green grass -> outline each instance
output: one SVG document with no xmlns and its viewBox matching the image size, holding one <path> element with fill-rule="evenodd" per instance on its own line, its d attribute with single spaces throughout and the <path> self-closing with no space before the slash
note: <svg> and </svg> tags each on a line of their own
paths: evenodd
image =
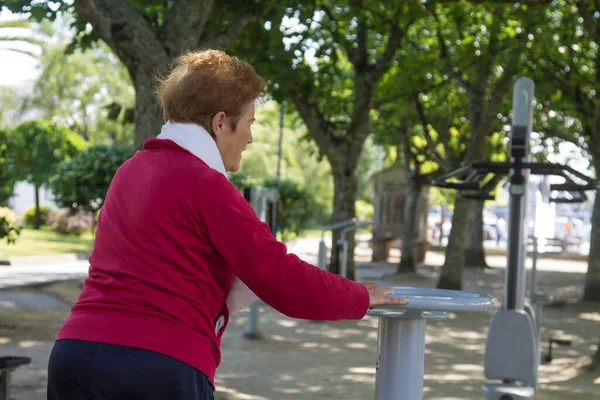
<svg viewBox="0 0 600 400">
<path fill-rule="evenodd" d="M 21 234 L 17 239 L 15 244 L 8 245 L 5 240 L 0 241 L 0 260 L 6 260 L 14 256 L 34 256 L 56 254 L 82 252 L 88 252 L 92 250 L 93 241 L 91 233 L 85 233 L 81 236 L 60 234 L 47 228 L 42 228 L 39 230 L 25 228 L 21 230 Z"/>
<path fill-rule="evenodd" d="M 5 260 L 15 256 L 34 256 L 55 254 L 68 253 L 87 252 L 91 251 L 93 244 L 91 233 L 86 233 L 81 236 L 60 234 L 47 228 L 43 228 L 37 230 L 26 228 L 22 230 L 15 244 L 8 245 L 5 240 L 0 240 L 0 260 Z M 303 232 L 300 238 L 319 238 L 321 234 L 321 229 L 317 228 L 313 228 Z M 370 233 L 370 227 L 358 229 L 358 234 Z M 326 232 L 326 237 L 330 237 L 330 232 Z"/>
<path fill-rule="evenodd" d="M 309 229 L 303 230 L 299 237 L 300 238 L 320 238 L 322 233 L 322 228 L 311 228 Z M 366 227 L 363 227 L 357 230 L 355 234 L 368 234 L 372 233 L 370 225 Z M 331 238 L 331 231 L 327 231 L 325 234 L 325 238 Z M 278 238 L 281 239 L 280 235 L 278 235 Z"/>
</svg>

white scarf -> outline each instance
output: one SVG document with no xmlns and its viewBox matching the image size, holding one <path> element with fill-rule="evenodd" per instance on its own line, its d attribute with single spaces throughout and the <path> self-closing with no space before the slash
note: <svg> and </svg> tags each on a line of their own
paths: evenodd
<svg viewBox="0 0 600 400">
<path fill-rule="evenodd" d="M 187 150 L 203 161 L 211 168 L 221 173 L 227 178 L 226 171 L 216 143 L 212 137 L 203 127 L 193 124 L 175 123 L 167 122 L 162 127 L 161 132 L 156 139 L 171 140 L 181 147 Z M 231 313 L 239 311 L 247 307 L 256 301 L 258 298 L 236 275 L 226 301 L 229 309 Z"/>
</svg>

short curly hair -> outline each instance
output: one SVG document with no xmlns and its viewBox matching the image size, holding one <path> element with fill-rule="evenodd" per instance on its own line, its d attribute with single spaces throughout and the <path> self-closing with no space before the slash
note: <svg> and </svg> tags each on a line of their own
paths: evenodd
<svg viewBox="0 0 600 400">
<path fill-rule="evenodd" d="M 194 123 L 202 126 L 212 135 L 212 119 L 219 112 L 225 112 L 234 130 L 245 106 L 249 103 L 266 94 L 266 87 L 264 79 L 258 75 L 252 66 L 246 62 L 219 50 L 204 50 L 187 53 L 176 60 L 175 66 L 167 77 L 163 79 L 159 78 L 159 83 L 156 91 L 162 107 L 165 121 L 184 123 Z"/>
</svg>

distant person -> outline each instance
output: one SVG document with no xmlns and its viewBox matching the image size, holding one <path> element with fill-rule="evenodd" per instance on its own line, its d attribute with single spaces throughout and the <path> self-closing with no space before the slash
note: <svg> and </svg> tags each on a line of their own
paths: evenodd
<svg viewBox="0 0 600 400">
<path fill-rule="evenodd" d="M 394 291 L 371 282 L 357 283 L 322 270 L 301 260 L 273 237 L 267 225 L 258 220 L 254 211 L 235 187 L 227 181 L 226 171 L 238 171 L 242 152 L 253 141 L 251 126 L 254 121 L 254 101 L 265 93 L 265 84 L 250 65 L 220 51 L 208 50 L 180 56 L 174 71 L 159 84 L 158 93 L 166 122 L 157 138 L 146 140 L 143 152 L 138 152 L 121 166 L 112 180 L 99 220 L 89 271 L 80 296 L 60 330 L 49 360 L 48 373 L 48 400 L 202 400 L 213 399 L 215 371 L 221 360 L 221 341 L 230 313 L 244 308 L 258 298 L 289 317 L 315 320 L 362 319 L 370 307 L 386 304 L 405 304 L 406 300 L 387 297 Z"/>
<path fill-rule="evenodd" d="M 498 218 L 496 223 L 497 237 L 496 236 L 497 243 L 497 247 L 499 247 L 502 240 L 505 240 L 506 232 L 507 229 L 506 222 L 503 218 Z"/>
<path fill-rule="evenodd" d="M 573 229 L 573 225 L 571 221 L 569 220 L 565 223 L 564 228 L 564 236 L 565 240 L 569 239 L 572 235 Z"/>
</svg>

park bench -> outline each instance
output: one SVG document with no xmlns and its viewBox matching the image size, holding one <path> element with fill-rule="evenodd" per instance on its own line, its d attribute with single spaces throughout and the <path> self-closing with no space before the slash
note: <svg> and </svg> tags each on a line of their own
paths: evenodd
<svg viewBox="0 0 600 400">
<path fill-rule="evenodd" d="M 0 357 L 0 400 L 11 400 L 11 374 L 14 370 L 20 366 L 28 364 L 31 362 L 31 358 L 27 357 L 6 356 L 4 357 Z"/>
</svg>

